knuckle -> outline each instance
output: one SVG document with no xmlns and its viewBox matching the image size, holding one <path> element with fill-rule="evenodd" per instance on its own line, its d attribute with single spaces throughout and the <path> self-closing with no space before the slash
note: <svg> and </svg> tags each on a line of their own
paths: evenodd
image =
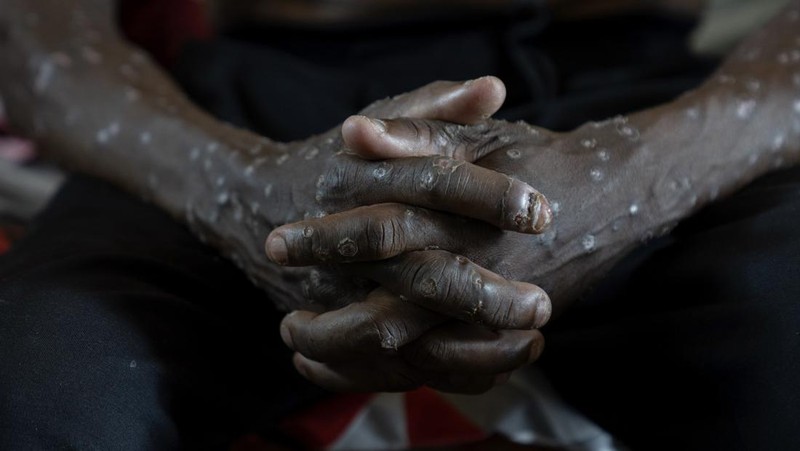
<svg viewBox="0 0 800 451">
<path fill-rule="evenodd" d="M 436 143 L 440 145 L 443 148 L 448 149 L 452 149 L 452 145 L 462 142 L 465 137 L 463 130 L 466 127 L 456 124 L 441 124 L 436 127 Z M 447 156 L 452 156 L 452 154 L 448 154 Z"/>
<path fill-rule="evenodd" d="M 389 183 L 396 178 L 397 173 L 402 174 L 403 168 L 394 168 L 392 164 L 385 162 L 378 162 L 366 161 L 350 155 L 341 155 L 336 158 L 336 163 L 332 165 L 319 177 L 316 188 L 318 202 L 325 200 L 334 205 L 339 212 L 347 207 L 367 203 L 373 203 L 374 199 L 379 199 L 386 193 L 385 188 L 376 185 L 376 182 Z"/>
<path fill-rule="evenodd" d="M 414 178 L 417 182 L 417 193 L 431 203 L 439 202 L 449 198 L 468 188 L 472 180 L 470 172 L 464 166 L 467 162 L 447 156 L 424 157 L 415 162 L 413 169 Z"/>
<path fill-rule="evenodd" d="M 514 302 L 497 302 L 495 303 L 491 303 L 489 307 L 483 311 L 483 320 L 487 325 L 503 327 L 516 322 L 515 315 L 515 309 Z"/>
<path fill-rule="evenodd" d="M 408 275 L 408 284 L 407 291 L 416 298 L 434 298 L 438 295 L 442 282 L 442 260 L 438 257 L 439 251 L 431 251 L 420 254 L 420 259 L 411 259 L 407 261 L 403 273 Z"/>
<path fill-rule="evenodd" d="M 380 345 L 381 337 L 381 322 L 379 318 L 377 318 L 373 312 L 363 312 L 361 316 L 357 319 L 357 323 L 351 330 L 352 341 L 357 344 L 357 346 L 367 349 L 373 349 Z"/>
<path fill-rule="evenodd" d="M 416 181 L 416 194 L 429 201 L 435 199 L 435 189 L 439 183 L 439 177 L 432 164 L 426 159 L 418 159 L 414 163 L 412 170 L 413 179 Z"/>
<path fill-rule="evenodd" d="M 378 312 L 365 312 L 358 325 L 355 329 L 356 341 L 362 349 L 378 349 L 382 352 L 395 352 L 406 342 L 409 335 L 407 327 L 402 322 L 384 319 Z"/>
<path fill-rule="evenodd" d="M 440 127 L 438 123 L 424 120 L 422 121 L 410 121 L 410 124 L 414 126 L 417 130 L 417 134 L 418 138 L 424 141 L 429 145 L 434 144 L 438 144 L 441 133 L 442 127 Z"/>
<path fill-rule="evenodd" d="M 405 235 L 402 223 L 393 217 L 383 219 L 375 220 L 368 220 L 366 227 L 365 234 L 368 244 L 367 246 L 371 251 L 376 259 L 385 259 L 396 255 L 404 249 Z"/>
<path fill-rule="evenodd" d="M 402 321 L 384 321 L 376 325 L 380 339 L 380 345 L 381 349 L 386 351 L 395 352 L 407 342 L 407 337 L 410 335 L 408 329 Z"/>
<path fill-rule="evenodd" d="M 448 259 L 447 270 L 446 275 L 449 280 L 448 289 L 448 301 L 468 319 L 473 322 L 480 323 L 484 322 L 486 318 L 486 308 L 484 300 L 484 284 L 476 265 L 465 258 L 460 256 L 456 256 Z"/>
<path fill-rule="evenodd" d="M 415 136 L 420 146 L 427 146 L 431 150 L 445 148 L 449 145 L 449 140 L 445 129 L 447 128 L 438 122 L 428 121 L 421 121 L 413 120 L 408 123 L 414 128 Z"/>
<path fill-rule="evenodd" d="M 418 266 L 411 278 L 410 292 L 415 298 L 431 300 L 435 304 L 439 304 L 439 309 L 473 321 L 480 321 L 485 315 L 483 297 L 483 282 L 477 270 L 477 266 L 465 258 L 444 252 L 434 251 L 429 251 L 426 256 L 427 260 Z"/>
<path fill-rule="evenodd" d="M 487 141 L 480 132 L 481 126 L 465 126 L 458 124 L 445 124 L 438 127 L 438 138 L 437 143 L 442 154 L 448 157 L 461 161 L 470 161 L 475 159 L 472 156 L 474 153 L 473 149 L 477 146 L 482 146 Z"/>
<path fill-rule="evenodd" d="M 418 141 L 422 139 L 428 139 L 430 130 L 426 122 L 422 121 L 410 120 L 404 120 L 403 122 L 407 127 L 411 135 L 414 140 Z"/>
<path fill-rule="evenodd" d="M 315 260 L 324 262 L 329 259 L 324 230 L 326 227 L 326 223 L 316 220 L 310 219 L 305 221 L 303 227 L 294 229 L 286 241 L 290 254 L 297 260 L 307 263 Z M 318 286 L 320 281 L 319 272 L 309 272 L 308 282 L 313 282 L 314 286 Z"/>
<path fill-rule="evenodd" d="M 500 149 L 515 145 L 510 137 L 503 133 L 495 127 L 485 123 L 481 123 L 471 127 L 465 127 L 461 132 L 461 137 L 463 145 L 459 150 L 462 157 L 467 159 L 476 160 Z"/>
<path fill-rule="evenodd" d="M 488 155 L 510 144 L 508 142 L 504 142 L 505 138 L 502 137 L 496 136 L 487 136 L 480 139 L 476 139 L 462 150 L 464 157 L 474 160 L 479 159 L 486 155 Z"/>
<path fill-rule="evenodd" d="M 354 183 L 357 177 L 357 161 L 353 157 L 343 156 L 340 158 L 335 158 L 336 163 L 331 165 L 317 178 L 316 182 L 315 199 L 317 202 L 330 201 L 334 202 L 340 199 L 346 199 L 354 194 L 354 187 L 359 186 Z"/>
</svg>

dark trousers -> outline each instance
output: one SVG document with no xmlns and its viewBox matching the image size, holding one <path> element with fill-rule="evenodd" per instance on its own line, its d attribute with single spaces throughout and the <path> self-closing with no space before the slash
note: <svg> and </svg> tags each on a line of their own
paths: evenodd
<svg viewBox="0 0 800 451">
<path fill-rule="evenodd" d="M 72 448 L 109 449 L 221 448 L 240 433 L 256 431 L 280 439 L 274 426 L 279 418 L 325 394 L 294 374 L 276 328 L 281 315 L 238 271 L 161 212 L 93 179 L 73 177 L 12 252 L 0 260 L 0 449 Z M 798 379 L 800 330 L 800 169 L 770 175 L 683 223 L 674 233 L 641 249 L 621 263 L 603 284 L 547 329 L 547 349 L 540 364 L 561 396 L 633 449 L 800 449 Z M 463 78 L 495 72 L 508 81 L 511 95 L 503 116 L 523 118 L 558 129 L 669 98 L 701 79 L 703 62 L 689 61 L 674 42 L 685 33 L 685 25 L 640 17 L 624 30 L 614 21 L 587 25 L 606 29 L 604 45 L 629 43 L 623 54 L 593 65 L 578 53 L 594 54 L 568 40 L 569 33 L 534 21 L 511 26 L 459 27 L 431 42 L 433 32 L 422 26 L 398 44 L 394 35 L 367 42 L 358 35 L 340 35 L 339 59 L 330 57 L 332 39 L 276 45 L 274 36 L 242 32 L 231 40 L 200 44 L 188 49 L 176 74 L 192 96 L 223 118 L 279 138 L 300 137 L 335 124 L 368 100 L 438 78 Z M 419 58 L 412 74 L 392 73 L 391 61 Z M 440 61 L 455 43 L 474 45 L 469 60 L 454 50 L 451 61 Z M 403 51 L 416 40 L 430 43 L 413 58 Z M 307 115 L 308 107 L 292 99 L 311 100 L 319 114 Z M 307 83 L 291 90 L 297 73 L 305 73 Z M 281 95 L 299 111 L 281 107 Z M 390 49 L 371 59 L 370 49 Z M 655 60 L 674 62 L 662 68 Z"/>
</svg>

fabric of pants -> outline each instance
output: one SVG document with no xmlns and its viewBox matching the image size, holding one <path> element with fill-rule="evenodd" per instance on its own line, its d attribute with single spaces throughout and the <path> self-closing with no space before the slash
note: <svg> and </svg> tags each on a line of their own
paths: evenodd
<svg viewBox="0 0 800 451">
<path fill-rule="evenodd" d="M 281 441 L 276 425 L 282 416 L 326 394 L 295 374 L 276 327 L 282 314 L 231 265 L 164 213 L 100 181 L 74 176 L 9 254 L 0 259 L 0 449 L 129 449 L 222 448 L 241 433 L 255 431 Z M 547 348 L 539 365 L 565 399 L 631 449 L 800 449 L 798 375 L 800 335 L 800 169 L 790 169 L 767 176 L 685 221 L 672 234 L 649 243 L 621 262 L 601 284 L 545 330 Z M 306 30 L 245 28 L 215 41 L 194 43 L 185 49 L 174 74 L 192 98 L 220 118 L 277 139 L 298 139 L 332 127 L 373 100 L 439 79 L 464 79 L 487 74 L 500 75 L 509 85 L 509 100 L 500 117 L 525 120 L 558 130 L 666 101 L 700 82 L 714 64 L 690 57 L 683 43 L 691 24 L 657 17 L 639 16 L 559 25 L 537 16 L 451 23 L 312 32 Z"/>
</svg>

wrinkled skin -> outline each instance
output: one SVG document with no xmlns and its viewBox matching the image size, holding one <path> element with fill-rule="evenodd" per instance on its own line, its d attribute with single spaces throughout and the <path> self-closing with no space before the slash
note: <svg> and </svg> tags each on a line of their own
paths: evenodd
<svg viewBox="0 0 800 451">
<path fill-rule="evenodd" d="M 268 185 L 271 206 L 241 212 L 245 224 L 266 220 L 268 227 L 306 217 L 336 217 L 335 212 L 371 210 L 375 205 L 390 202 L 402 217 L 410 217 L 416 209 L 428 207 L 470 216 L 491 229 L 504 228 L 522 234 L 543 233 L 552 219 L 547 199 L 531 187 L 505 175 L 468 163 L 481 157 L 491 146 L 480 148 L 473 146 L 443 147 L 426 156 L 394 159 L 390 168 L 385 162 L 368 161 L 350 152 L 334 152 L 342 147 L 342 141 L 329 133 L 301 142 L 288 144 L 286 153 L 266 158 L 257 154 L 244 172 L 253 174 L 243 180 L 250 185 L 235 193 L 240 198 L 223 200 L 234 205 L 222 207 L 236 210 L 238 204 L 247 205 L 250 199 L 264 198 L 264 180 L 276 181 Z M 284 287 L 285 297 L 276 296 L 289 308 L 305 307 L 320 311 L 328 310 L 363 299 L 370 284 L 365 284 L 363 278 L 335 277 L 328 272 L 305 268 L 285 268 L 259 272 L 257 266 L 252 276 L 272 278 L 261 281 L 265 287 Z M 324 264 L 375 259 L 371 247 L 381 240 L 383 245 L 390 246 L 390 228 L 375 219 L 373 230 L 363 233 L 360 229 L 350 236 L 345 233 L 329 244 L 310 224 L 281 240 L 271 240 L 266 248 L 273 261 L 286 265 L 294 265 L 282 249 L 282 243 L 298 239 L 309 242 L 308 256 Z M 480 79 L 464 88 L 458 83 L 438 83 L 393 100 L 371 107 L 367 112 L 373 114 L 397 113 L 436 116 L 438 111 L 420 111 L 419 107 L 430 102 L 430 98 L 447 98 L 453 90 L 474 92 L 470 103 L 439 115 L 466 123 L 487 116 L 485 110 L 471 119 L 469 109 L 496 109 L 505 92 L 497 79 Z M 543 324 L 549 314 L 549 300 L 544 292 L 532 284 L 512 282 L 469 263 L 464 263 L 484 279 L 486 290 L 501 295 L 499 299 L 520 306 L 515 314 L 481 313 L 475 320 L 500 328 L 529 328 Z M 424 296 L 443 314 L 470 320 L 456 299 L 444 292 L 429 292 Z M 416 286 L 409 271 L 396 280 L 406 282 L 411 290 Z M 360 116 L 366 122 L 349 127 L 356 131 L 374 125 Z M 213 232 L 223 234 L 228 230 L 223 224 L 215 226 Z M 487 298 L 487 311 L 500 305 Z M 223 236 L 222 242 L 235 242 L 236 236 Z M 465 271 L 455 270 L 450 277 L 462 277 Z M 442 255 L 430 250 L 421 256 Z M 446 278 L 435 281 L 440 285 L 448 283 Z M 299 167 L 304 176 L 300 178 L 295 175 Z M 420 243 L 419 250 L 433 245 Z M 246 241 L 242 247 L 253 252 Z M 259 234 L 258 227 L 253 227 L 254 236 Z"/>
<path fill-rule="evenodd" d="M 480 392 L 502 378 L 509 366 L 498 365 L 479 349 L 492 347 L 498 355 L 523 355 L 520 338 L 506 340 L 508 332 L 494 332 L 497 323 L 518 315 L 519 298 L 475 281 L 492 279 L 487 270 L 506 279 L 539 284 L 549 293 L 556 315 L 620 258 L 643 241 L 670 230 L 681 218 L 774 168 L 797 163 L 800 158 L 800 117 L 792 96 L 776 96 L 766 87 L 754 94 L 749 85 L 732 83 L 726 69 L 773 82 L 776 91 L 796 89 L 796 77 L 778 55 L 765 54 L 763 61 L 733 59 L 719 76 L 695 91 L 658 108 L 583 126 L 569 133 L 555 133 L 525 124 L 489 120 L 467 127 L 429 120 L 401 119 L 384 122 L 385 131 L 368 127 L 363 119 L 348 119 L 342 133 L 349 148 L 362 158 L 376 160 L 375 165 L 393 166 L 398 155 L 481 154 L 474 163 L 536 187 L 550 200 L 554 224 L 540 236 L 501 230 L 489 223 L 454 216 L 441 208 L 408 208 L 387 202 L 282 227 L 268 238 L 283 237 L 287 243 L 285 262 L 296 266 L 322 263 L 313 249 L 332 247 L 345 237 L 362 233 L 379 237 L 359 244 L 359 257 L 325 259 L 330 271 L 368 278 L 394 294 L 373 293 L 364 301 L 322 314 L 298 311 L 286 317 L 281 328 L 285 343 L 297 351 L 294 364 L 308 378 L 324 386 L 344 390 L 401 390 L 422 384 L 459 391 Z M 768 105 L 747 116 L 747 128 L 741 128 L 743 95 Z M 468 382 L 457 364 L 444 374 L 429 371 L 463 359 L 472 363 Z M 450 313 L 462 322 L 429 313 L 453 302 L 463 314 Z M 530 356 L 541 347 L 541 337 L 531 335 Z M 453 332 L 453 328 L 475 331 L 468 340 Z M 310 239 L 301 235 L 308 226 L 315 230 Z M 792 38 L 788 35 L 763 35 L 776 40 Z M 445 300 L 445 304 L 427 297 L 433 292 Z M 426 184 L 425 172 L 420 172 L 416 182 Z M 480 324 L 486 337 L 478 340 Z M 420 250 L 434 246 L 439 250 Z"/>
<path fill-rule="evenodd" d="M 113 29 L 113 15 L 107 4 L 93 0 L 75 0 L 45 5 L 14 0 L 2 5 L 0 32 L 9 39 L 0 40 L 0 53 L 13 63 L 0 74 L 0 88 L 15 128 L 37 138 L 50 155 L 73 169 L 100 177 L 141 195 L 188 223 L 199 236 L 239 264 L 280 309 L 334 307 L 322 298 L 319 304 L 309 306 L 302 285 L 314 279 L 312 271 L 281 268 L 266 260 L 261 245 L 268 232 L 281 224 L 379 202 L 401 202 L 410 205 L 441 208 L 459 213 L 463 206 L 476 206 L 466 213 L 504 228 L 530 233 L 542 231 L 548 222 L 546 200 L 532 187 L 517 182 L 509 192 L 508 177 L 461 161 L 476 159 L 480 154 L 445 154 L 398 162 L 391 174 L 407 174 L 406 183 L 376 184 L 374 164 L 343 153 L 340 129 L 292 143 L 280 143 L 225 125 L 198 110 L 149 59 L 120 39 Z M 479 122 L 494 113 L 504 101 L 505 89 L 497 79 L 488 77 L 464 83 L 437 82 L 405 95 L 379 102 L 364 110 L 370 116 L 388 118 L 404 116 L 466 124 Z M 449 174 L 431 175 L 427 197 L 414 195 L 416 173 L 434 164 Z M 516 285 L 528 304 L 526 316 L 533 317 L 538 303 L 550 302 L 538 287 Z M 450 181 L 465 175 L 495 187 L 491 190 L 450 190 Z M 359 254 L 356 247 L 344 242 L 338 254 Z M 529 221 L 519 222 L 508 216 L 522 209 Z M 30 27 L 23 17 L 37 18 Z M 446 310 L 446 300 L 436 296 Z M 529 208 L 533 197 L 537 207 Z"/>
<path fill-rule="evenodd" d="M 148 60 L 114 35 L 110 2 L 95 0 L 69 0 L 48 3 L 11 0 L 2 3 L 0 51 L 9 65 L 0 75 L 0 85 L 18 129 L 29 131 L 74 169 L 95 175 L 148 198 L 177 217 L 184 217 L 198 234 L 234 260 L 283 308 L 303 308 L 325 313 L 296 312 L 284 321 L 283 338 L 297 350 L 297 367 L 313 381 L 338 389 L 404 389 L 422 384 L 459 391 L 483 391 L 515 367 L 535 357 L 542 344 L 536 328 L 546 321 L 551 307 L 545 293 L 527 280 L 549 289 L 558 312 L 627 249 L 720 194 L 727 193 L 769 168 L 797 161 L 796 75 L 785 50 L 796 43 L 797 0 L 784 19 L 775 20 L 767 33 L 757 34 L 707 93 L 677 101 L 678 115 L 642 114 L 558 135 L 519 124 L 482 121 L 503 103 L 488 90 L 465 103 L 451 102 L 459 88 L 397 99 L 376 106 L 363 113 L 372 118 L 414 117 L 416 122 L 373 123 L 361 117 L 348 120 L 340 133 L 354 155 L 342 155 L 338 130 L 300 142 L 282 145 L 221 124 L 196 109 Z M 290 268 L 268 263 L 259 248 L 267 232 L 284 223 L 333 212 L 327 222 L 277 229 L 288 244 L 285 252 L 272 241 L 266 251 L 283 265 L 318 264 L 324 269 Z M 532 187 L 542 191 L 553 203 L 555 227 L 547 231 L 547 205 Z M 735 83 L 748 77 L 761 80 L 754 92 L 751 83 Z M 349 230 L 329 229 L 324 225 L 344 224 Z M 518 232 L 545 232 L 536 239 Z M 467 128 L 435 121 L 477 125 Z M 305 250 L 299 235 L 313 244 Z M 380 283 L 390 291 L 372 291 Z M 767 148 L 770 155 L 752 155 Z M 473 219 L 448 216 L 447 211 Z M 31 25 L 21 17 L 36 17 Z"/>
<path fill-rule="evenodd" d="M 541 327 L 551 315 L 548 296 L 535 285 L 512 281 L 444 250 L 443 236 L 429 233 L 443 228 L 435 221 L 446 220 L 448 229 L 467 224 L 475 239 L 486 240 L 506 227 L 513 236 L 544 232 L 553 217 L 546 199 L 534 189 L 516 179 L 469 164 L 508 144 L 483 122 L 472 129 L 446 122 L 432 122 L 444 132 L 435 141 L 443 145 L 436 149 L 427 142 L 398 142 L 393 156 L 414 155 L 390 161 L 367 161 L 370 134 L 381 130 L 361 116 L 346 121 L 343 132 L 348 152 L 310 160 L 310 171 L 320 160 L 325 166 L 322 183 L 315 183 L 314 210 L 304 216 L 327 215 L 278 234 L 288 246 L 286 253 L 270 239 L 266 248 L 273 260 L 288 265 L 319 263 L 326 267 L 287 269 L 291 276 L 283 275 L 284 280 L 300 280 L 302 291 L 315 311 L 350 312 L 360 320 L 337 325 L 345 330 L 323 330 L 310 337 L 296 333 L 305 340 L 290 345 L 302 347 L 308 355 L 348 359 L 354 354 L 376 353 L 387 360 L 385 378 L 367 377 L 380 385 L 359 384 L 358 390 L 380 389 L 405 390 L 424 384 L 446 391 L 480 392 L 507 378 L 507 373 L 536 359 L 543 348 L 543 337 L 532 327 Z M 418 250 L 393 267 L 355 264 L 334 268 L 329 263 L 383 259 L 407 250 Z M 317 382 L 334 389 L 351 390 L 357 375 L 344 377 L 340 382 Z M 315 349 L 307 342 L 333 343 L 344 334 L 347 348 Z M 309 185 L 305 184 L 293 190 L 295 205 L 308 200 Z M 336 237 L 325 237 L 326 225 L 332 221 L 344 226 Z M 290 252 L 295 242 L 306 243 L 304 260 Z M 383 104 L 369 108 L 365 113 L 389 118 L 397 114 L 382 114 Z M 404 227 L 428 220 L 434 221 L 425 228 L 404 231 Z M 477 219 L 467 221 L 461 216 L 437 214 L 434 209 L 469 215 Z M 415 364 L 411 366 L 394 354 L 400 349 Z M 336 219 L 353 215 L 352 229 Z M 480 102 L 496 103 L 500 89 Z M 404 97 L 410 104 L 421 105 L 413 93 Z M 310 151 L 303 146 L 286 163 Z M 403 296 L 397 296 L 384 289 L 374 290 L 376 282 Z M 421 308 L 406 299 L 424 300 L 427 308 Z M 284 340 L 291 344 L 292 334 L 283 327 Z M 301 373 L 310 371 L 297 356 Z M 393 230 L 416 242 L 401 241 Z M 363 219 L 374 227 L 362 232 Z M 382 153 L 392 150 L 377 141 Z M 331 136 L 321 136 L 322 141 L 331 144 Z M 449 317 L 464 320 L 449 323 Z M 463 375 L 471 368 L 471 377 Z M 298 312 L 294 315 L 316 315 Z"/>
<path fill-rule="evenodd" d="M 313 295 L 314 281 L 326 277 L 311 269 L 282 267 L 267 261 L 262 244 L 265 236 L 276 226 L 323 213 L 333 213 L 376 202 L 401 202 L 456 211 L 471 204 L 486 206 L 467 212 L 483 221 L 526 233 L 543 231 L 548 221 L 546 201 L 531 187 L 518 182 L 508 191 L 508 177 L 445 156 L 474 159 L 480 154 L 450 153 L 396 163 L 393 174 L 408 173 L 407 184 L 375 185 L 375 164 L 343 153 L 339 129 L 301 141 L 283 144 L 226 125 L 198 110 L 150 60 L 115 34 L 110 3 L 93 0 L 70 0 L 45 4 L 14 0 L 2 3 L 0 21 L 0 52 L 10 64 L 0 75 L 0 88 L 16 129 L 36 138 L 53 158 L 72 169 L 99 177 L 149 200 L 177 218 L 185 220 L 197 236 L 236 262 L 279 308 L 325 310 L 363 299 L 367 291 L 349 289 L 363 285 L 363 278 L 340 278 L 326 287 L 336 296 L 320 297 Z M 404 96 L 377 103 L 364 112 L 370 116 L 387 118 L 404 116 L 466 124 L 478 122 L 493 114 L 502 103 L 505 91 L 496 79 L 486 78 L 467 83 L 438 82 Z M 519 301 L 519 315 L 494 318 L 496 327 L 505 329 L 544 323 L 550 301 L 538 286 L 509 281 L 487 273 L 488 285 Z M 415 173 L 437 164 L 446 173 L 430 178 L 428 195 L 417 199 L 413 194 Z M 493 186 L 492 190 L 449 191 L 450 181 L 465 175 Z M 446 316 L 465 317 L 458 304 L 452 304 L 444 293 L 428 294 Z M 512 206 L 531 219 L 518 223 L 502 205 Z M 432 322 L 421 317 L 417 327 L 426 330 Z M 347 242 L 341 255 L 358 254 Z M 33 27 L 23 17 L 36 17 Z"/>
<path fill-rule="evenodd" d="M 424 384 L 445 390 L 481 393 L 503 378 L 504 374 L 536 359 L 544 341 L 536 330 L 497 330 L 502 323 L 520 329 L 541 326 L 550 313 L 547 307 L 531 321 L 518 306 L 520 295 L 510 286 L 500 285 L 493 280 L 552 281 L 565 297 L 587 275 L 577 272 L 569 278 L 556 266 L 593 253 L 575 252 L 575 234 L 607 224 L 609 215 L 603 209 L 616 207 L 606 192 L 585 179 L 598 155 L 573 142 L 575 138 L 528 126 L 497 121 L 484 122 L 468 128 L 441 122 L 404 119 L 386 122 L 387 132 L 376 132 L 368 128 L 343 130 L 346 142 L 360 157 L 371 158 L 416 150 L 419 155 L 481 152 L 477 164 L 536 186 L 547 187 L 546 194 L 569 204 L 580 199 L 590 207 L 568 227 L 558 225 L 541 236 L 502 230 L 487 222 L 455 216 L 445 211 L 387 203 L 368 206 L 279 228 L 270 237 L 282 236 L 288 247 L 286 262 L 295 265 L 365 261 L 331 268 L 374 281 L 384 287 L 370 294 L 366 300 L 329 313 L 296 312 L 286 318 L 281 332 L 288 345 L 299 352 L 294 359 L 301 373 L 320 384 L 340 390 L 365 389 L 403 390 Z M 352 236 L 363 236 L 358 255 L 343 257 L 333 251 L 340 242 Z M 463 315 L 455 322 L 430 310 L 453 314 L 449 306 L 456 304 Z M 375 167 L 394 167 L 398 160 L 375 161 Z M 336 280 L 320 277 L 317 286 L 329 288 Z M 447 308 L 441 308 L 433 293 L 440 293 Z M 363 358 L 365 354 L 374 354 L 381 364 Z M 415 181 L 424 185 L 425 172 L 420 172 Z M 319 249 L 331 249 L 322 260 Z M 591 262 L 591 267 L 601 266 L 604 260 Z M 336 292 L 316 292 L 319 298 Z M 462 183 L 475 186 L 467 176 Z M 625 158 L 622 151 L 614 158 Z M 509 356 L 497 361 L 496 355 Z M 424 160 L 433 167 L 436 161 Z M 460 360 L 471 365 L 457 365 Z M 514 318 L 525 320 L 514 324 Z"/>
</svg>

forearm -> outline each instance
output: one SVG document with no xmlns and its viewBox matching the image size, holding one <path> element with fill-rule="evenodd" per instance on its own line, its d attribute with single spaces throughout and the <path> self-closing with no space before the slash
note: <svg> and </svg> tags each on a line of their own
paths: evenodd
<svg viewBox="0 0 800 451">
<path fill-rule="evenodd" d="M 105 179 L 147 199 L 191 226 L 197 234 L 248 269 L 248 273 L 274 292 L 283 284 L 263 255 L 263 239 L 272 227 L 285 221 L 299 219 L 288 198 L 290 190 L 269 190 L 270 183 L 275 181 L 286 147 L 245 131 L 226 126 L 195 107 L 150 59 L 120 38 L 113 27 L 111 10 L 101 2 L 76 1 L 50 2 L 20 1 L 2 1 L 1 25 L 5 38 L 1 50 L 5 64 L 0 80 L 0 88 L 15 126 L 36 139 L 49 156 L 71 169 Z"/>
<path fill-rule="evenodd" d="M 5 65 L 0 87 L 8 104 L 14 125 L 38 140 L 51 157 L 74 169 L 108 179 L 129 189 L 147 196 L 175 215 L 183 213 L 186 192 L 204 184 L 193 178 L 176 176 L 185 171 L 193 149 L 206 150 L 209 146 L 225 147 L 224 152 L 231 152 L 233 142 L 240 146 L 257 145 L 260 138 L 242 131 L 228 129 L 192 105 L 166 75 L 145 55 L 121 39 L 112 25 L 110 12 L 99 11 L 95 2 L 53 2 L 44 7 L 38 2 L 19 2 L 3 11 L 3 26 L 9 38 L 2 47 Z M 165 189 L 154 189 L 163 182 Z"/>
<path fill-rule="evenodd" d="M 648 193 L 643 193 L 647 207 L 642 209 L 643 216 L 651 215 L 669 223 L 709 203 L 734 191 L 755 178 L 777 168 L 796 164 L 800 159 L 800 19 L 800 1 L 794 1 L 790 7 L 740 46 L 708 81 L 699 88 L 662 107 L 632 115 L 627 125 L 634 128 L 641 124 L 641 145 L 635 146 L 643 175 L 649 175 Z"/>
<path fill-rule="evenodd" d="M 432 186 L 428 196 L 406 197 L 416 185 L 411 177 L 401 177 L 398 184 L 375 183 L 382 177 L 373 163 L 343 154 L 340 128 L 285 145 L 219 123 L 190 104 L 164 74 L 115 35 L 108 10 L 105 16 L 89 15 L 80 6 L 106 4 L 97 0 L 55 1 L 39 11 L 24 0 L 2 0 L 0 21 L 9 32 L 1 50 L 12 63 L 12 71 L 1 74 L 0 88 L 11 101 L 9 107 L 16 123 L 50 148 L 51 155 L 77 170 L 99 176 L 147 198 L 190 225 L 197 235 L 239 264 L 277 302 L 288 308 L 309 308 L 307 300 L 336 302 L 360 296 L 346 279 L 336 287 L 324 287 L 326 299 L 306 294 L 306 282 L 316 284 L 319 280 L 309 268 L 283 268 L 269 262 L 264 252 L 263 240 L 276 225 L 347 210 L 368 204 L 402 201 L 411 205 L 430 206 L 430 201 L 477 195 L 481 184 L 463 193 L 448 193 L 448 183 Z M 473 123 L 493 114 L 502 102 L 504 93 L 490 77 L 470 83 L 437 82 L 393 99 L 377 102 L 364 111 L 376 117 L 413 116 L 460 123 Z M 436 157 L 398 162 L 394 173 L 406 174 Z M 31 11 L 37 14 L 35 27 L 21 22 Z M 527 191 L 520 191 L 509 203 L 527 199 Z M 72 15 L 76 8 L 82 19 L 77 25 Z M 445 207 L 460 204 L 457 199 L 443 202 Z"/>
<path fill-rule="evenodd" d="M 542 184 L 542 191 L 552 200 L 561 200 L 561 214 L 556 218 L 557 240 L 564 244 L 538 270 L 554 297 L 572 298 L 613 263 L 641 242 L 670 230 L 677 222 L 716 199 L 721 198 L 768 171 L 797 163 L 800 156 L 800 24 L 797 19 L 800 2 L 794 1 L 792 6 L 741 45 L 709 80 L 696 90 L 662 106 L 605 122 L 585 125 L 558 143 L 565 153 L 594 153 L 594 159 L 581 158 L 569 171 L 584 171 L 591 184 L 590 189 L 562 190 L 556 181 L 552 191 Z M 596 223 L 586 228 L 587 219 Z"/>
</svg>

